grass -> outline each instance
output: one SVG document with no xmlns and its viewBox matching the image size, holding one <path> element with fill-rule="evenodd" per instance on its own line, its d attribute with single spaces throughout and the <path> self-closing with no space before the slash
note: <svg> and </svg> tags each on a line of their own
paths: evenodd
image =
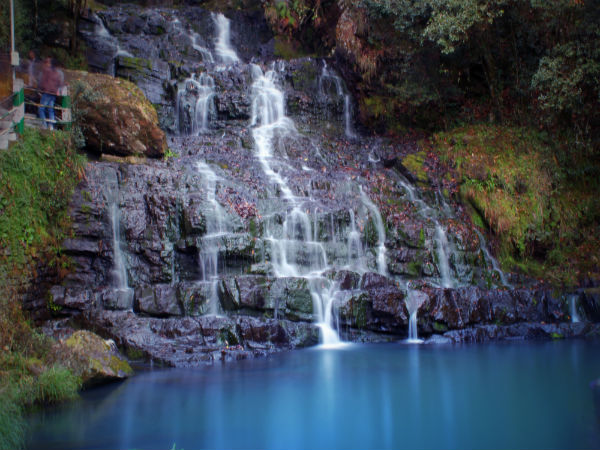
<svg viewBox="0 0 600 450">
<path fill-rule="evenodd" d="M 600 248 L 599 236 L 600 210 L 598 164 L 588 159 L 578 160 L 564 156 L 569 144 L 549 140 L 546 134 L 525 128 L 486 124 L 460 127 L 448 132 L 435 134 L 424 146 L 438 154 L 441 161 L 446 163 L 459 182 L 460 196 L 472 209 L 473 223 L 487 227 L 500 239 L 500 261 L 507 270 L 517 268 L 535 277 L 545 278 L 557 285 L 574 285 L 584 278 L 598 276 Z"/>
<path fill-rule="evenodd" d="M 21 308 L 20 297 L 35 277 L 38 264 L 48 267 L 51 273 L 58 278 L 65 274 L 70 264 L 68 258 L 60 252 L 61 242 L 69 235 L 70 225 L 67 207 L 74 188 L 83 175 L 85 158 L 77 153 L 70 133 L 58 131 L 52 132 L 26 129 L 24 134 L 7 150 L 0 153 L 0 448 L 19 448 L 23 446 L 25 433 L 23 414 L 29 407 L 39 404 L 55 403 L 75 397 L 80 386 L 80 378 L 71 369 L 77 365 L 77 357 L 62 345 L 36 331 Z"/>
<path fill-rule="evenodd" d="M 75 185 L 83 175 L 85 158 L 77 153 L 71 142 L 69 133 L 59 131 L 47 132 L 30 129 L 26 129 L 22 138 L 7 151 L 0 153 L 0 248 L 3 252 L 0 263 L 5 269 L 7 265 L 22 267 L 30 258 L 36 258 L 49 251 L 57 253 L 68 229 L 67 206 Z"/>
</svg>

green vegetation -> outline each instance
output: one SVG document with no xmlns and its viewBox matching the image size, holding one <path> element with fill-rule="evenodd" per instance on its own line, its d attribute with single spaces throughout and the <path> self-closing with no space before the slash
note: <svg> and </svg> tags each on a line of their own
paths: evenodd
<svg viewBox="0 0 600 450">
<path fill-rule="evenodd" d="M 507 270 L 515 266 L 534 276 L 547 278 L 558 284 L 574 284 L 583 277 L 598 276 L 600 201 L 596 193 L 600 190 L 600 168 L 592 162 L 577 160 L 568 143 L 554 142 L 546 133 L 524 128 L 488 125 L 476 125 L 457 128 L 449 132 L 435 134 L 426 146 L 441 156 L 440 160 L 452 166 L 459 180 L 461 198 L 473 207 L 473 222 L 477 224 L 483 221 L 499 237 L 501 261 Z"/>
<path fill-rule="evenodd" d="M 58 130 L 52 133 L 26 129 L 24 135 L 7 151 L 0 153 L 0 206 L 2 213 L 0 217 L 0 235 L 3 253 L 0 259 L 4 272 L 7 268 L 22 269 L 31 258 L 41 257 L 58 268 L 64 261 L 60 252 L 60 245 L 66 236 L 68 220 L 66 209 L 75 185 L 82 176 L 85 158 L 76 153 L 70 134 Z"/>
<path fill-rule="evenodd" d="M 57 278 L 64 276 L 70 268 L 70 261 L 61 251 L 61 243 L 68 234 L 69 222 L 66 209 L 75 185 L 83 175 L 85 158 L 77 154 L 70 134 L 58 131 L 51 132 L 26 129 L 24 135 L 6 151 L 0 153 L 0 365 L 0 448 L 16 448 L 22 445 L 23 433 L 22 414 L 25 408 L 42 403 L 55 403 L 75 396 L 80 384 L 79 379 L 70 369 L 76 366 L 77 358 L 70 352 L 34 330 L 21 309 L 18 293 L 27 287 L 35 275 L 38 263 L 42 263 Z"/>
<path fill-rule="evenodd" d="M 85 54 L 85 47 L 81 42 L 77 32 L 78 23 L 82 14 L 87 7 L 98 9 L 96 2 L 89 0 L 57 0 L 50 2 L 41 2 L 37 0 L 14 0 L 15 26 L 15 45 L 22 58 L 26 58 L 29 50 L 37 50 L 38 56 L 51 56 L 57 59 L 61 66 L 71 69 L 85 69 L 87 65 Z M 0 50 L 4 52 L 10 49 L 10 15 L 9 0 L 0 0 Z M 63 47 L 63 42 L 68 44 L 68 49 Z"/>
</svg>

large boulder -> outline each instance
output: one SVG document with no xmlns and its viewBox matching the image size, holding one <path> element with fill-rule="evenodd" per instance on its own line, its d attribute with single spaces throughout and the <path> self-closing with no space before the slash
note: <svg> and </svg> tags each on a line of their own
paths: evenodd
<svg viewBox="0 0 600 450">
<path fill-rule="evenodd" d="M 78 116 L 78 123 L 82 130 L 88 149 L 99 154 L 110 154 L 120 156 L 144 156 L 156 158 L 164 156 L 167 146 L 165 134 L 158 124 L 158 117 L 155 109 L 137 86 L 126 80 L 106 75 L 76 71 L 65 71 L 66 79 L 69 83 L 74 107 Z"/>
<path fill-rule="evenodd" d="M 108 382 L 119 380 L 126 378 L 134 373 L 127 361 L 118 351 L 114 342 L 105 340 L 90 331 L 80 330 L 72 334 L 65 342 L 70 349 L 80 357 L 81 365 L 78 369 L 84 387 L 87 387 Z"/>
</svg>

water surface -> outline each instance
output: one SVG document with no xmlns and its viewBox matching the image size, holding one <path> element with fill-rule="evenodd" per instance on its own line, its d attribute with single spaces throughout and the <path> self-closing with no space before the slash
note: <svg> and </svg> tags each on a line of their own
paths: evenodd
<svg viewBox="0 0 600 450">
<path fill-rule="evenodd" d="M 33 417 L 30 448 L 59 449 L 91 448 L 154 449 L 243 448 L 346 448 L 351 449 L 392 448 L 399 449 L 600 448 L 600 417 L 589 383 L 600 376 L 600 342 L 560 341 L 457 346 L 379 345 L 355 345 L 336 350 L 311 350 L 295 351 L 265 359 L 188 370 L 170 369 L 142 373 L 125 382 L 85 393 L 80 400 Z"/>
</svg>

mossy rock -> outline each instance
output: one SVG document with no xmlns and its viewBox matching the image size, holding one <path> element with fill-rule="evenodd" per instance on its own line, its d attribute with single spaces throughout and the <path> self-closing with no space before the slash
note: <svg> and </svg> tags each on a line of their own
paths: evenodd
<svg viewBox="0 0 600 450">
<path fill-rule="evenodd" d="M 419 152 L 407 155 L 408 156 L 404 157 L 401 163 L 404 167 L 412 176 L 413 180 L 419 183 L 426 184 L 429 180 L 428 175 L 425 169 L 424 164 L 427 157 L 425 151 L 419 151 Z"/>
<path fill-rule="evenodd" d="M 113 381 L 125 379 L 134 373 L 126 359 L 120 354 L 115 345 L 111 340 L 105 340 L 94 333 L 85 330 L 75 331 L 72 336 L 67 339 L 64 343 L 75 353 L 80 357 L 81 366 L 75 368 L 75 372 L 79 372 L 84 387 L 88 387 Z"/>
<path fill-rule="evenodd" d="M 125 157 L 132 156 L 162 158 L 167 150 L 165 133 L 160 128 L 156 110 L 140 89 L 129 81 L 102 74 L 95 74 L 79 71 L 65 71 L 65 76 L 70 86 L 70 93 L 73 99 L 74 114 L 81 129 L 88 149 L 99 154 L 109 154 Z"/>
</svg>

